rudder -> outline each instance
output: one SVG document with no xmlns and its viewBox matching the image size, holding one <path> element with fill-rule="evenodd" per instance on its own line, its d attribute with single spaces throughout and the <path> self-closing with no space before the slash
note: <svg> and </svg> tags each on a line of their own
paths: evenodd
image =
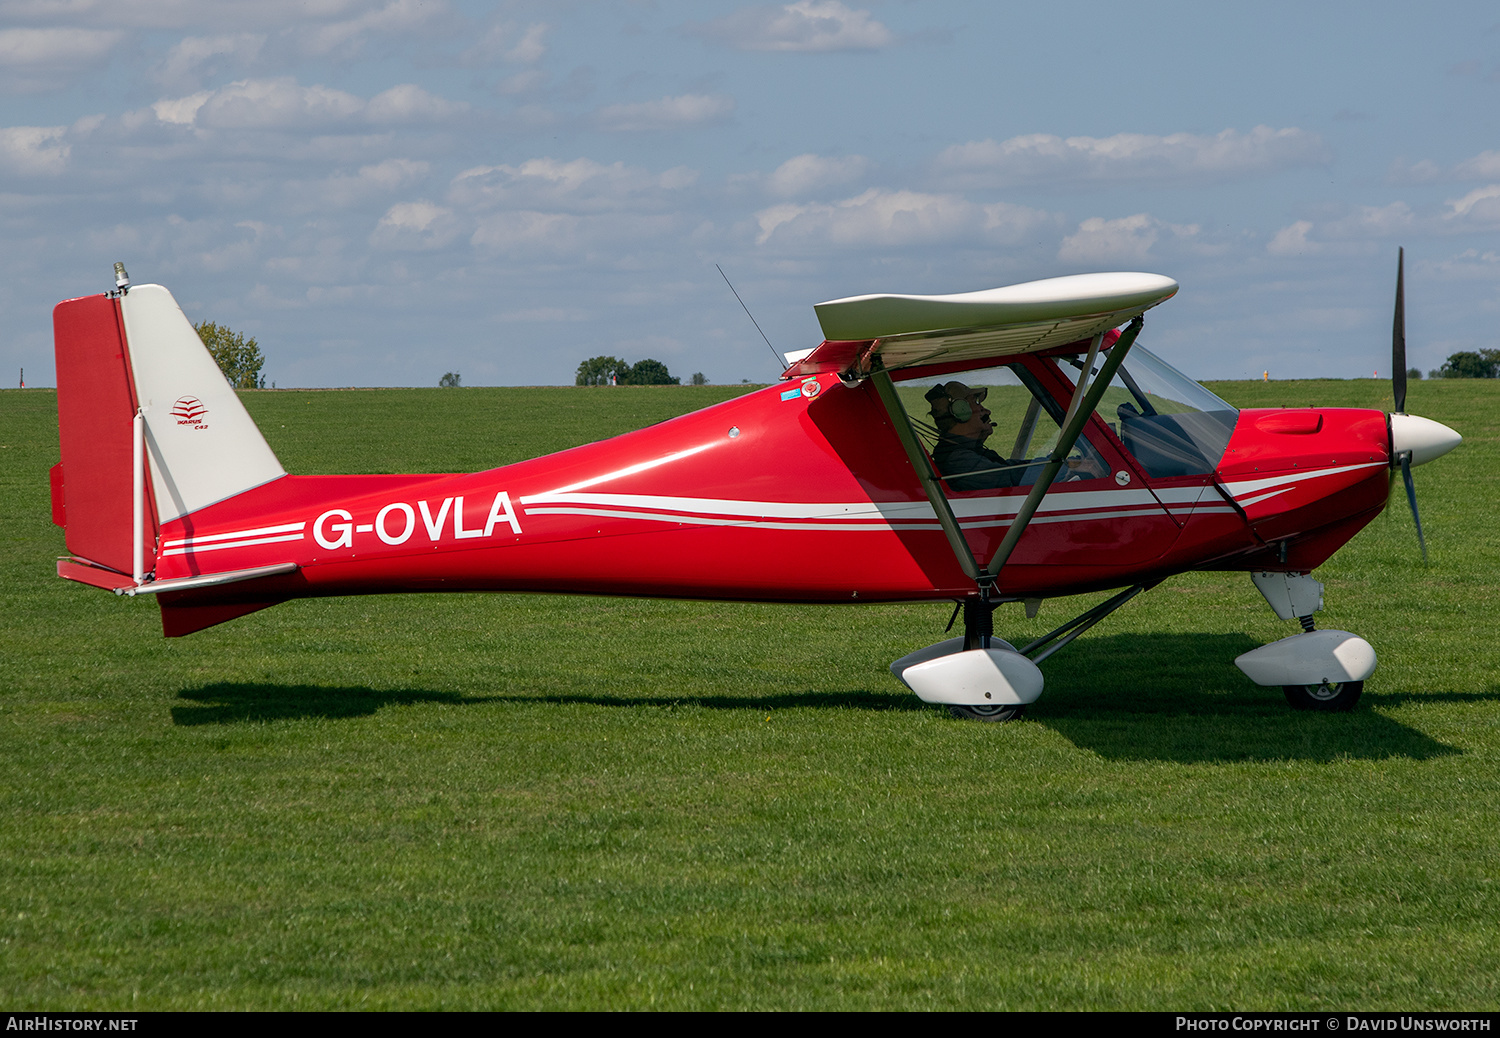
<svg viewBox="0 0 1500 1038">
<path fill-rule="evenodd" d="M 133 418 L 137 405 L 117 299 L 100 295 L 64 301 L 54 308 L 54 336 L 58 390 L 59 433 L 62 462 L 52 471 L 53 519 L 65 527 L 65 545 L 74 556 L 122 573 L 132 572 Z M 147 519 L 143 537 L 146 559 L 154 559 L 156 531 L 148 500 Z"/>
</svg>

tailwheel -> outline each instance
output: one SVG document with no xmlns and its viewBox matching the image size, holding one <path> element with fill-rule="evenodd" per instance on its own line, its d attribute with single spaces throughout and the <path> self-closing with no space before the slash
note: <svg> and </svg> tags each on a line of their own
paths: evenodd
<svg viewBox="0 0 1500 1038">
<path fill-rule="evenodd" d="M 1324 681 L 1316 684 L 1296 685 L 1284 685 L 1283 691 L 1290 706 L 1294 709 L 1324 712 L 1345 712 L 1353 709 L 1363 690 L 1363 681 L 1336 682 Z"/>
<path fill-rule="evenodd" d="M 969 719 L 986 722 L 1006 722 L 1019 719 L 1023 716 L 1026 708 L 1024 704 L 976 705 L 949 704 L 949 710 L 952 716 L 962 719 Z"/>
</svg>

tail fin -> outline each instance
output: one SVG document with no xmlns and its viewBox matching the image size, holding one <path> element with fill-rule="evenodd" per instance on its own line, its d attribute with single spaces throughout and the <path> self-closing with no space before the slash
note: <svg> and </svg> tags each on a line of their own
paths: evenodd
<svg viewBox="0 0 1500 1038">
<path fill-rule="evenodd" d="M 98 296 L 61 302 L 54 312 L 62 455 L 61 476 L 54 472 L 55 513 L 64 520 L 68 549 L 82 558 L 124 573 L 130 572 L 132 548 L 132 420 L 138 411 L 143 417 L 148 473 L 147 521 L 144 536 L 148 571 L 155 556 L 160 525 L 286 475 L 279 462 L 170 293 L 159 285 L 141 285 L 116 296 Z"/>
</svg>

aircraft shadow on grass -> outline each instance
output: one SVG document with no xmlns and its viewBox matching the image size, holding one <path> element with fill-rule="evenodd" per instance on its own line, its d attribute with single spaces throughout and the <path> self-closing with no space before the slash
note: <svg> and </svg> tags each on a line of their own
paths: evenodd
<svg viewBox="0 0 1500 1038">
<path fill-rule="evenodd" d="M 193 703 L 170 708 L 174 725 L 187 726 L 314 718 L 338 719 L 368 716 L 387 706 L 403 706 L 431 703 L 470 705 L 499 702 L 658 708 L 695 707 L 708 709 L 763 710 L 802 708 L 920 711 L 931 708 L 904 692 L 879 693 L 866 691 L 785 693 L 755 696 L 663 696 L 623 694 L 507 694 L 472 696 L 418 689 L 380 690 L 368 687 L 337 687 L 259 683 L 216 683 L 179 691 L 178 698 Z"/>
<path fill-rule="evenodd" d="M 178 699 L 190 701 L 190 705 L 172 706 L 171 713 L 173 723 L 180 726 L 190 726 L 312 718 L 339 719 L 369 716 L 384 707 L 436 703 L 452 705 L 470 705 L 496 701 L 499 697 L 475 697 L 437 691 L 412 689 L 380 690 L 367 687 L 337 687 L 264 683 L 215 683 L 179 691 Z"/>
<path fill-rule="evenodd" d="M 1260 644 L 1244 634 L 1182 634 L 1153 636 L 1119 635 L 1080 639 L 1044 664 L 1048 689 L 1027 716 L 1107 759 L 1200 762 L 1279 760 L 1328 761 L 1340 759 L 1429 759 L 1463 752 L 1370 708 L 1445 697 L 1443 693 L 1366 692 L 1354 712 L 1326 714 L 1290 710 L 1280 689 L 1255 686 L 1233 665 L 1234 658 Z"/>
<path fill-rule="evenodd" d="M 1463 752 L 1370 708 L 1422 701 L 1500 701 L 1500 693 L 1366 692 L 1357 709 L 1348 715 L 1290 711 L 1279 689 L 1254 687 L 1233 665 L 1233 658 L 1259 644 L 1243 634 L 1130 635 L 1082 638 L 1044 663 L 1048 690 L 1028 711 L 1028 718 L 1059 733 L 1075 745 L 1108 759 L 1207 762 L 1274 760 L 1429 759 Z M 532 695 L 507 693 L 476 697 L 432 690 L 251 683 L 217 683 L 181 690 L 179 698 L 192 704 L 172 707 L 173 723 L 184 726 L 292 719 L 363 717 L 386 707 L 424 704 L 475 705 L 495 702 L 755 711 L 802 708 L 877 711 L 920 711 L 933 709 L 903 690 L 802 691 L 759 695 L 678 695 L 574 693 Z"/>
</svg>

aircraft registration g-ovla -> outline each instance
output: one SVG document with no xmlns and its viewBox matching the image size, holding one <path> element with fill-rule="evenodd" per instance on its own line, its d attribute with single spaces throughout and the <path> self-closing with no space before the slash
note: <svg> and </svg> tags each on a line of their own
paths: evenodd
<svg viewBox="0 0 1500 1038">
<path fill-rule="evenodd" d="M 59 576 L 129 596 L 156 595 L 166 636 L 181 636 L 297 597 L 403 592 L 547 592 L 829 604 L 950 600 L 962 606 L 964 633 L 896 660 L 891 671 L 922 699 L 979 720 L 1013 719 L 1043 691 L 1041 661 L 1140 592 L 1183 570 L 1245 570 L 1280 618 L 1301 621 L 1302 632 L 1246 653 L 1235 662 L 1255 683 L 1283 687 L 1294 708 L 1349 710 L 1377 663 L 1370 644 L 1349 632 L 1314 629 L 1323 586 L 1309 574 L 1386 507 L 1394 471 L 1401 470 L 1415 512 L 1410 469 L 1457 446 L 1460 435 L 1435 422 L 1404 414 L 1405 361 L 1398 271 L 1394 414 L 1360 409 L 1237 410 L 1135 343 L 1146 311 L 1177 293 L 1176 281 L 1148 273 L 1082 274 L 951 296 L 868 295 L 816 305 L 826 342 L 790 356 L 780 383 L 637 432 L 470 475 L 287 475 L 166 288 L 133 285 L 118 264 L 115 291 L 59 303 L 54 313 L 62 462 L 51 471 L 54 520 L 67 532 Z M 1121 592 L 1021 649 L 993 636 L 995 606 L 1114 589 Z"/>
</svg>

